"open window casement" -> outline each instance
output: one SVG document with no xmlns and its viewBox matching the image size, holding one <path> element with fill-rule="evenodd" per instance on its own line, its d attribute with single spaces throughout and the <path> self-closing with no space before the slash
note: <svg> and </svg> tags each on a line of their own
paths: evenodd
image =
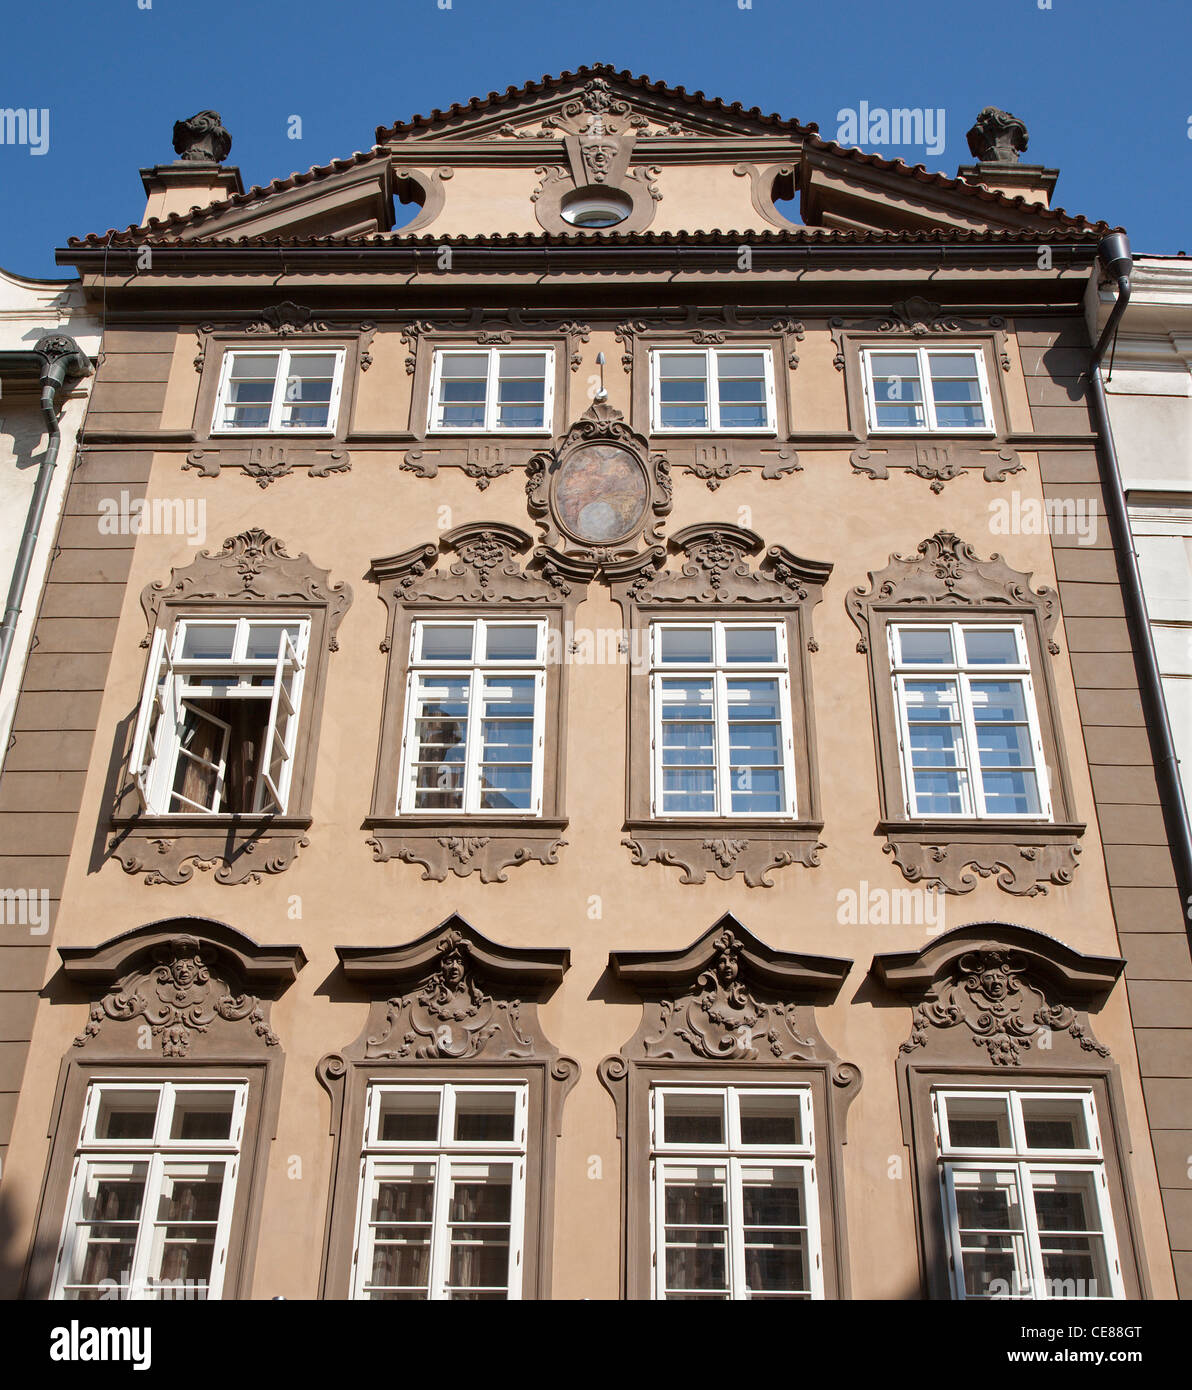
<svg viewBox="0 0 1192 1390">
<path fill-rule="evenodd" d="M 153 635 L 147 676 L 137 719 L 129 765 L 143 811 L 151 810 L 150 777 L 157 759 L 160 734 L 166 710 L 167 689 L 173 687 L 171 659 L 166 646 L 167 634 L 165 628 L 156 628 Z"/>
<path fill-rule="evenodd" d="M 291 779 L 293 746 L 297 726 L 299 686 L 304 666 L 303 657 L 291 639 L 289 631 L 283 629 L 275 670 L 268 722 L 264 739 L 258 802 L 265 802 L 265 790 L 272 798 L 273 806 L 259 805 L 257 809 L 273 809 L 284 814 Z"/>
<path fill-rule="evenodd" d="M 179 618 L 169 644 L 164 628 L 155 631 L 130 763 L 143 810 L 149 815 L 286 813 L 298 727 L 309 623 L 307 618 Z"/>
</svg>

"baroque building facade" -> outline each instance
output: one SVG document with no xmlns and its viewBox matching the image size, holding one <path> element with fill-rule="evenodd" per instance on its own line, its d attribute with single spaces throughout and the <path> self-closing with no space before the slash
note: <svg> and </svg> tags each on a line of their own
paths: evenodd
<svg viewBox="0 0 1192 1390">
<path fill-rule="evenodd" d="M 1022 122 L 987 107 L 969 135 L 975 163 L 954 178 L 833 145 L 813 127 L 596 66 L 378 129 L 371 150 L 245 192 L 216 112 L 177 125 L 176 162 L 145 169 L 146 221 L 62 248 L 103 320 L 103 350 L 50 575 L 68 608 L 41 607 L 38 650 L 59 650 L 62 611 L 87 662 L 60 662 L 58 732 L 0 782 L 5 886 L 57 875 L 52 932 L 36 943 L 7 931 L 4 1054 L 20 1100 L 4 1117 L 5 1292 L 33 1298 L 1171 1298 L 1190 1287 L 1189 1080 L 1187 942 L 1108 529 L 1104 517 L 1084 306 L 1109 227 L 1049 206 L 1056 171 L 1022 163 Z M 139 534 L 108 536 L 96 518 L 118 492 L 145 500 Z M 152 518 L 202 517 L 202 539 Z"/>
</svg>

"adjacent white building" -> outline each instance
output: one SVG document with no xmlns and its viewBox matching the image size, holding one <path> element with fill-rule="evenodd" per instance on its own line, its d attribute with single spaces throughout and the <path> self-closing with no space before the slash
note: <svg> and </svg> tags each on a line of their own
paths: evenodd
<svg viewBox="0 0 1192 1390">
<path fill-rule="evenodd" d="M 35 372 L 0 369 L 0 609 L 7 597 L 48 435 Z M 61 445 L 23 599 L 12 650 L 0 687 L 0 767 L 7 752 L 11 724 L 27 658 L 39 600 L 52 554 L 61 510 L 74 462 L 76 437 L 83 420 L 93 375 L 71 381 L 55 395 L 60 417 Z M 100 324 L 82 311 L 83 296 L 78 281 L 28 279 L 0 269 L 0 354 L 30 353 L 47 334 L 71 337 L 93 359 L 99 350 Z"/>
<path fill-rule="evenodd" d="M 1181 256 L 1136 256 L 1133 267 L 1131 300 L 1120 327 L 1111 373 L 1107 371 L 1105 385 L 1130 520 L 1138 555 L 1152 633 L 1180 764 L 1186 802 L 1192 807 L 1192 258 Z M 1096 335 L 1103 327 L 1116 295 L 1106 286 L 1097 303 Z"/>
</svg>

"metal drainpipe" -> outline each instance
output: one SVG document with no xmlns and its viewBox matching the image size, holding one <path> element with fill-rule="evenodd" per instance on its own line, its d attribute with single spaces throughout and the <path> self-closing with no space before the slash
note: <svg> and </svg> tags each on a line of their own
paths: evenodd
<svg viewBox="0 0 1192 1390">
<path fill-rule="evenodd" d="M 63 335 L 49 335 L 39 340 L 33 351 L 44 358 L 41 373 L 41 407 L 48 426 L 47 448 L 40 464 L 12 577 L 0 632 L 0 685 L 2 685 L 11 653 L 25 590 L 32 564 L 61 442 L 58 412 L 55 407 L 55 395 L 68 378 L 77 379 L 90 373 L 90 362 L 73 338 Z"/>
<path fill-rule="evenodd" d="M 1164 695 L 1124 493 L 1100 367 L 1107 348 L 1130 301 L 1132 260 L 1128 239 L 1124 233 L 1110 233 L 1099 244 L 1099 259 L 1108 274 L 1117 282 L 1118 296 L 1091 358 L 1089 376 L 1092 403 L 1102 447 L 1098 452 L 1105 504 L 1118 559 L 1123 594 L 1159 790 L 1186 928 L 1192 908 L 1192 837 L 1176 751 Z"/>
</svg>

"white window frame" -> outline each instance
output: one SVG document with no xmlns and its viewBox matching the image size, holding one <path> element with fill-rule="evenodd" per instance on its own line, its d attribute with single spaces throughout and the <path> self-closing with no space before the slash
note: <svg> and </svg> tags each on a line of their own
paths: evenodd
<svg viewBox="0 0 1192 1390">
<path fill-rule="evenodd" d="M 221 1298 L 247 1110 L 248 1082 L 242 1078 L 205 1078 L 187 1082 L 161 1081 L 127 1081 L 117 1078 L 96 1079 L 88 1086 L 50 1296 L 52 1300 L 67 1300 L 68 1275 L 73 1265 L 89 1176 L 143 1162 L 147 1170 L 129 1285 L 120 1287 L 122 1298 L 137 1301 L 157 1298 L 161 1283 L 155 1288 L 153 1266 L 160 1268 L 160 1252 L 154 1237 L 160 1193 L 169 1165 L 223 1162 L 224 1173 L 207 1299 Z M 229 1137 L 225 1140 L 170 1139 L 170 1133 L 177 1096 L 188 1092 L 230 1092 L 234 1097 Z M 104 1092 L 157 1094 L 158 1100 L 153 1136 L 131 1140 L 99 1139 L 94 1132 Z"/>
<path fill-rule="evenodd" d="M 500 348 L 454 344 L 434 348 L 433 355 L 427 419 L 427 433 L 462 435 L 485 433 L 509 435 L 552 435 L 554 427 L 555 348 L 540 344 L 526 343 Z M 498 388 L 500 359 L 504 356 L 518 356 L 536 353 L 545 353 L 544 375 L 543 424 L 539 427 L 506 427 L 498 424 L 499 415 Z M 483 425 L 454 426 L 440 423 L 441 409 L 439 394 L 443 359 L 448 355 L 488 356 Z"/>
<path fill-rule="evenodd" d="M 216 762 L 215 806 L 211 809 L 190 801 L 174 810 L 173 781 L 181 748 L 182 730 L 187 698 L 243 698 L 269 702 L 252 814 L 268 813 L 266 792 L 274 798 L 273 814 L 285 814 L 291 785 L 311 625 L 310 615 L 269 613 L 258 616 L 206 613 L 178 617 L 168 644 L 166 628 L 156 628 L 151 643 L 150 656 L 128 765 L 146 815 L 229 815 L 222 809 L 224 770 L 229 749 L 230 726 L 225 725 L 221 757 Z M 181 658 L 187 630 L 203 626 L 236 627 L 231 658 Z M 286 633 L 275 658 L 248 659 L 245 655 L 251 627 L 299 627 L 298 644 Z M 209 687 L 186 678 L 218 670 L 239 674 L 240 680 L 213 697 Z M 283 701 L 288 705 L 287 733 L 280 741 L 283 769 L 279 782 L 270 773 Z M 248 684 L 251 676 L 274 672 L 271 691 Z M 224 721 L 204 710 L 203 717 L 220 726 Z M 288 693 L 282 678 L 292 675 Z"/>
<path fill-rule="evenodd" d="M 777 416 L 773 348 L 769 344 L 741 343 L 721 347 L 702 348 L 680 345 L 651 347 L 650 352 L 650 406 L 651 432 L 662 434 L 723 434 L 775 435 L 777 431 Z M 744 353 L 760 353 L 763 358 L 767 420 L 763 426 L 720 426 L 719 377 L 715 367 L 718 355 L 738 355 Z M 708 423 L 704 426 L 664 426 L 661 422 L 662 415 L 660 359 L 663 354 L 704 358 L 707 387 Z"/>
<path fill-rule="evenodd" d="M 804 1085 L 745 1084 L 709 1085 L 702 1083 L 654 1082 L 650 1089 L 650 1214 L 652 1298 L 666 1300 L 665 1225 L 665 1179 L 673 1169 L 695 1166 L 723 1166 L 726 1170 L 729 1233 L 728 1266 L 728 1300 L 735 1301 L 746 1297 L 745 1254 L 742 1187 L 744 1175 L 754 1168 L 784 1167 L 801 1169 L 806 1210 L 808 1270 L 811 1300 L 823 1300 L 823 1268 L 812 1088 Z M 741 1142 L 740 1101 L 742 1094 L 795 1096 L 800 1102 L 802 1142 L 794 1145 L 746 1145 Z M 681 1092 L 688 1095 L 722 1096 L 726 1121 L 726 1138 L 723 1144 L 665 1143 L 663 1122 L 667 1095 Z M 710 1292 L 705 1298 L 716 1301 Z"/>
<path fill-rule="evenodd" d="M 689 621 L 652 620 L 650 624 L 651 780 L 651 815 L 658 819 L 745 819 L 788 820 L 798 817 L 798 800 L 795 776 L 793 719 L 786 623 L 782 620 L 693 618 Z M 777 812 L 733 811 L 731 779 L 727 686 L 730 679 L 755 677 L 778 679 L 786 807 Z M 715 744 L 714 749 L 714 811 L 669 811 L 663 809 L 663 732 L 661 684 L 666 679 L 710 679 L 714 689 Z M 713 659 L 711 663 L 686 662 L 666 663 L 661 662 L 661 632 L 692 627 L 713 629 Z M 777 632 L 777 662 L 727 663 L 725 633 L 728 628 L 766 628 Z"/>
<path fill-rule="evenodd" d="M 375 1184 L 400 1165 L 418 1162 L 434 1167 L 434 1211 L 431 1235 L 431 1264 L 428 1279 L 428 1301 L 446 1300 L 451 1248 L 447 1227 L 452 1163 L 509 1163 L 513 1171 L 510 1218 L 510 1250 L 508 1276 L 508 1299 L 513 1302 L 521 1297 L 524 1261 L 526 1182 L 528 1139 L 528 1084 L 523 1081 L 477 1081 L 472 1083 L 370 1082 L 366 1098 L 360 1185 L 352 1262 L 351 1299 L 365 1299 L 374 1256 L 368 1215 Z M 510 1141 L 462 1141 L 454 1138 L 455 1105 L 460 1094 L 514 1094 L 514 1139 Z M 382 1099 L 396 1093 L 429 1093 L 439 1094 L 439 1131 L 435 1139 L 423 1141 L 386 1141 L 378 1137 Z"/>
<path fill-rule="evenodd" d="M 545 734 L 547 618 L 534 615 L 521 615 L 502 619 L 417 618 L 411 623 L 397 811 L 398 815 L 432 816 L 447 819 L 474 816 L 517 818 L 542 816 Z M 481 806 L 482 703 L 485 680 L 503 677 L 515 678 L 534 677 L 535 687 L 532 745 L 531 804 L 529 808 L 490 808 Z M 463 774 L 463 803 L 461 807 L 427 808 L 417 807 L 417 786 L 416 728 L 418 713 L 417 692 L 422 679 L 437 676 L 455 680 L 465 675 L 469 678 L 467 736 Z M 532 659 L 489 661 L 475 655 L 485 651 L 488 628 L 536 626 L 537 632 L 536 656 Z M 472 658 L 421 660 L 418 655 L 421 632 L 425 626 L 471 628 L 473 632 Z"/>
<path fill-rule="evenodd" d="M 1013 620 L 983 624 L 961 621 L 939 622 L 911 620 L 887 624 L 888 651 L 898 729 L 900 763 L 906 813 L 912 820 L 973 819 L 1013 822 L 1022 821 L 1049 822 L 1052 818 L 1050 776 L 1044 748 L 1024 624 Z M 1038 812 L 991 812 L 986 809 L 971 691 L 971 681 L 1004 679 L 1022 683 L 1040 808 Z M 914 773 L 905 682 L 926 680 L 954 681 L 959 695 L 965 766 L 946 770 L 958 772 L 964 806 L 957 812 L 920 812 L 915 809 Z M 937 631 L 950 630 L 954 657 L 953 663 L 915 663 L 901 660 L 899 635 L 903 630 Z M 1014 632 L 1018 659 L 1014 664 L 971 663 L 964 658 L 963 631 Z"/>
<path fill-rule="evenodd" d="M 996 433 L 995 419 L 983 347 L 972 343 L 942 344 L 930 347 L 905 345 L 899 341 L 861 349 L 863 388 L 869 432 L 878 434 L 929 433 L 976 435 L 992 435 Z M 929 368 L 929 358 L 933 355 L 955 355 L 961 353 L 973 353 L 985 422 L 972 426 L 942 425 L 937 424 L 936 407 Z M 917 358 L 923 395 L 924 424 L 919 425 L 880 425 L 877 420 L 877 400 L 874 386 L 872 360 L 875 354 L 913 355 Z"/>
<path fill-rule="evenodd" d="M 1090 1173 L 1093 1177 L 1111 1291 L 1103 1298 L 1087 1296 L 1088 1301 L 1122 1300 L 1125 1294 L 1095 1100 L 1092 1090 L 1037 1088 L 1006 1089 L 946 1087 L 932 1088 L 933 1121 L 940 1166 L 940 1186 L 949 1254 L 953 1297 L 967 1300 L 955 1184 L 955 1173 L 996 1170 L 1013 1177 L 1023 1218 L 1021 1235 L 1027 1266 L 1020 1290 L 1006 1297 L 1021 1300 L 1053 1300 L 1044 1271 L 1034 1199 L 1035 1180 L 1063 1172 Z M 1022 1100 L 1079 1101 L 1083 1107 L 1088 1147 L 1079 1149 L 1051 1149 L 1027 1147 Z M 1007 1100 L 1012 1141 L 1009 1147 L 993 1148 L 952 1145 L 948 1131 L 948 1100 Z"/>
<path fill-rule="evenodd" d="M 243 435 L 266 434 L 299 435 L 332 435 L 336 427 L 342 394 L 346 353 L 343 347 L 318 348 L 307 346 L 292 348 L 278 346 L 273 348 L 226 348 L 223 356 L 211 428 L 211 435 Z M 223 412 L 229 404 L 226 398 L 234 359 L 238 356 L 276 356 L 278 360 L 268 423 L 264 425 L 239 426 L 222 423 Z M 290 363 L 293 356 L 334 356 L 335 363 L 326 424 L 319 426 L 292 425 L 283 423 L 282 417 L 286 403 L 285 387 L 291 376 Z"/>
</svg>

